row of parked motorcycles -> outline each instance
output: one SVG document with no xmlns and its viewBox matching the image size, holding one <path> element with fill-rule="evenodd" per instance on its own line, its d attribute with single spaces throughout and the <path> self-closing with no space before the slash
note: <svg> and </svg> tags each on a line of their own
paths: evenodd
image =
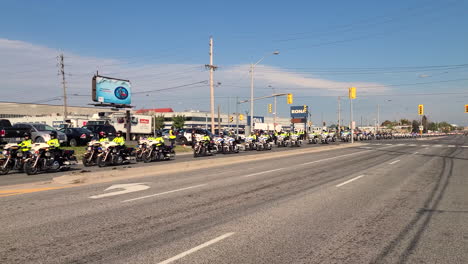
<svg viewBox="0 0 468 264">
<path fill-rule="evenodd" d="M 2 153 L 3 156 L 0 160 L 0 175 L 8 174 L 12 170 L 16 170 L 27 173 L 29 175 L 34 175 L 40 172 L 47 172 L 66 171 L 70 169 L 70 166 L 76 164 L 77 161 L 73 150 L 63 150 L 52 148 L 47 143 L 33 143 L 29 151 L 22 151 L 20 146 L 17 144 L 6 144 Z"/>
<path fill-rule="evenodd" d="M 112 141 L 108 142 L 106 141 L 102 142 L 96 141 L 92 141 L 88 143 L 87 151 L 82 158 L 83 165 L 87 167 L 96 165 L 101 167 L 121 165 L 130 163 L 131 157 L 135 155 L 135 160 L 138 162 L 150 163 L 148 162 L 175 159 L 175 151 L 170 147 L 153 140 L 140 140 L 137 149 L 122 146 Z"/>
<path fill-rule="evenodd" d="M 193 149 L 193 154 L 194 158 L 205 156 L 211 156 L 219 153 L 226 154 L 235 153 L 239 153 L 239 144 L 234 138 L 230 137 L 218 137 L 213 140 L 209 141 L 204 140 L 200 138 L 197 139 Z"/>
</svg>

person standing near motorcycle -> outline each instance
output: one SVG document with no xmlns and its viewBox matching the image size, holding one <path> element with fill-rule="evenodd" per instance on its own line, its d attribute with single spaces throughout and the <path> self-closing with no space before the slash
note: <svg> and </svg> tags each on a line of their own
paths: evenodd
<svg viewBox="0 0 468 264">
<path fill-rule="evenodd" d="M 174 128 L 172 125 L 169 131 L 169 139 L 171 144 L 171 148 L 173 148 L 175 144 L 176 136 L 174 129 Z"/>
<path fill-rule="evenodd" d="M 99 132 L 99 142 L 109 142 L 109 138 L 107 137 L 107 133 L 103 131 Z"/>
<path fill-rule="evenodd" d="M 29 133 L 25 133 L 24 136 L 24 140 L 17 145 L 21 148 L 21 151 L 26 152 L 30 151 L 31 147 L 31 146 L 33 142 Z"/>
</svg>

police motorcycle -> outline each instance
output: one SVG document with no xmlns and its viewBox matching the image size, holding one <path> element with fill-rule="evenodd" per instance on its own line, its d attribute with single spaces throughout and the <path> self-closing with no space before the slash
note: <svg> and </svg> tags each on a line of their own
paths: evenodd
<svg viewBox="0 0 468 264">
<path fill-rule="evenodd" d="M 29 175 L 34 175 L 39 172 L 54 171 L 65 171 L 69 170 L 71 165 L 76 165 L 77 161 L 73 150 L 63 150 L 55 149 L 46 143 L 35 143 L 31 145 L 31 151 L 32 155 L 25 160 L 24 171 Z"/>
<path fill-rule="evenodd" d="M 346 142 L 352 141 L 351 140 L 351 132 L 349 131 L 342 131 L 341 134 L 341 141 Z"/>
<path fill-rule="evenodd" d="M 256 146 L 255 141 L 253 137 L 251 136 L 247 136 L 249 137 L 245 137 L 244 148 L 246 150 L 256 150 L 257 144 Z"/>
<path fill-rule="evenodd" d="M 279 134 L 277 137 L 277 147 L 286 147 L 288 146 L 290 141 L 289 140 L 289 136 L 287 136 L 283 134 Z"/>
<path fill-rule="evenodd" d="M 167 146 L 162 143 L 158 141 L 152 140 L 146 140 L 144 149 L 142 152 L 141 157 L 143 162 L 148 163 L 152 161 L 156 161 L 169 160 L 174 159 L 176 154 L 174 150 L 171 146 Z"/>
<path fill-rule="evenodd" d="M 320 140 L 320 139 L 319 135 L 320 136 L 317 132 L 312 132 L 314 133 L 310 133 L 309 136 L 308 143 L 311 144 L 318 144 Z"/>
<path fill-rule="evenodd" d="M 97 159 L 101 149 L 101 142 L 100 142 L 96 140 L 93 140 L 87 143 L 86 153 L 83 155 L 82 162 L 85 167 L 93 166 L 97 164 Z"/>
<path fill-rule="evenodd" d="M 258 140 L 255 145 L 256 145 L 256 150 L 258 151 L 267 150 L 271 150 L 272 148 L 271 144 L 270 144 L 268 136 L 264 135 L 260 135 L 258 138 Z"/>
<path fill-rule="evenodd" d="M 333 137 L 331 136 L 329 132 L 325 131 L 323 131 L 320 135 L 320 140 L 322 144 L 328 144 L 333 141 Z"/>
<path fill-rule="evenodd" d="M 13 143 L 9 143 L 4 146 L 3 151 L 0 156 L 0 175 L 6 175 L 11 170 L 17 170 L 22 171 L 24 167 L 25 161 L 31 155 L 29 151 L 22 151 L 20 145 Z"/>
<path fill-rule="evenodd" d="M 197 135 L 197 139 L 195 144 L 194 147 L 194 158 L 200 157 L 203 156 L 211 156 L 216 155 L 214 154 L 218 152 L 218 149 L 215 143 L 211 140 L 205 140 L 200 136 Z"/>
<path fill-rule="evenodd" d="M 301 143 L 299 139 L 299 135 L 295 134 L 297 133 L 292 133 L 290 136 L 290 146 L 293 147 L 299 147 Z"/>
<path fill-rule="evenodd" d="M 231 137 L 226 137 L 225 140 L 225 145 L 226 143 L 229 147 L 229 152 L 232 153 L 239 153 L 239 147 L 237 143 L 235 138 Z"/>
<path fill-rule="evenodd" d="M 120 149 L 119 143 L 113 142 L 104 141 L 99 143 L 101 143 L 101 147 L 98 149 L 99 153 L 96 162 L 99 167 L 102 167 L 114 165 L 121 165 L 126 163 L 130 163 L 130 157 L 131 149 L 128 148 L 124 149 Z"/>
</svg>

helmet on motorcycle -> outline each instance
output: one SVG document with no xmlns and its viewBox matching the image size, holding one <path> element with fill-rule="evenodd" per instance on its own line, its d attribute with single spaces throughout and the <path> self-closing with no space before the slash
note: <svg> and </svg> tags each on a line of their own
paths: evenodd
<svg viewBox="0 0 468 264">
<path fill-rule="evenodd" d="M 52 131 L 50 134 L 50 137 L 55 139 L 56 137 L 57 139 L 57 132 L 56 131 Z"/>
<path fill-rule="evenodd" d="M 123 132 L 122 134 L 122 130 L 121 132 L 120 130 L 116 132 L 116 136 L 122 136 Z"/>
<path fill-rule="evenodd" d="M 26 132 L 23 134 L 23 137 L 27 138 L 26 137 L 30 138 L 31 137 L 30 133 Z"/>
<path fill-rule="evenodd" d="M 107 137 L 107 133 L 105 131 L 101 131 L 100 130 L 99 135 L 102 139 L 102 137 Z"/>
</svg>

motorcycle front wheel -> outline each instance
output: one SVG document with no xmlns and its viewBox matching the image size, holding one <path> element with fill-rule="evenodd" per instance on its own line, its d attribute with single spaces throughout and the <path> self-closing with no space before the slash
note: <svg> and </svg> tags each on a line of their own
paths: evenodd
<svg viewBox="0 0 468 264">
<path fill-rule="evenodd" d="M 152 156 L 150 152 L 146 152 L 142 154 L 142 159 L 144 163 L 148 163 L 151 162 L 152 158 Z"/>
<path fill-rule="evenodd" d="M 31 161 L 26 162 L 24 166 L 24 169 L 27 175 L 34 175 L 38 173 L 38 167 L 36 166 L 32 166 L 34 165 L 34 161 L 33 160 L 29 160 Z"/>
<path fill-rule="evenodd" d="M 104 161 L 104 156 L 99 156 L 98 155 L 97 160 L 96 162 L 99 167 L 105 167 L 107 165 L 105 159 Z"/>
<path fill-rule="evenodd" d="M 10 169 L 8 165 L 4 168 L 5 163 L 3 163 L 7 161 L 6 160 L 2 160 L 1 162 L 0 160 L 0 175 L 4 175 L 9 174 L 7 173 L 11 170 Z"/>
</svg>

